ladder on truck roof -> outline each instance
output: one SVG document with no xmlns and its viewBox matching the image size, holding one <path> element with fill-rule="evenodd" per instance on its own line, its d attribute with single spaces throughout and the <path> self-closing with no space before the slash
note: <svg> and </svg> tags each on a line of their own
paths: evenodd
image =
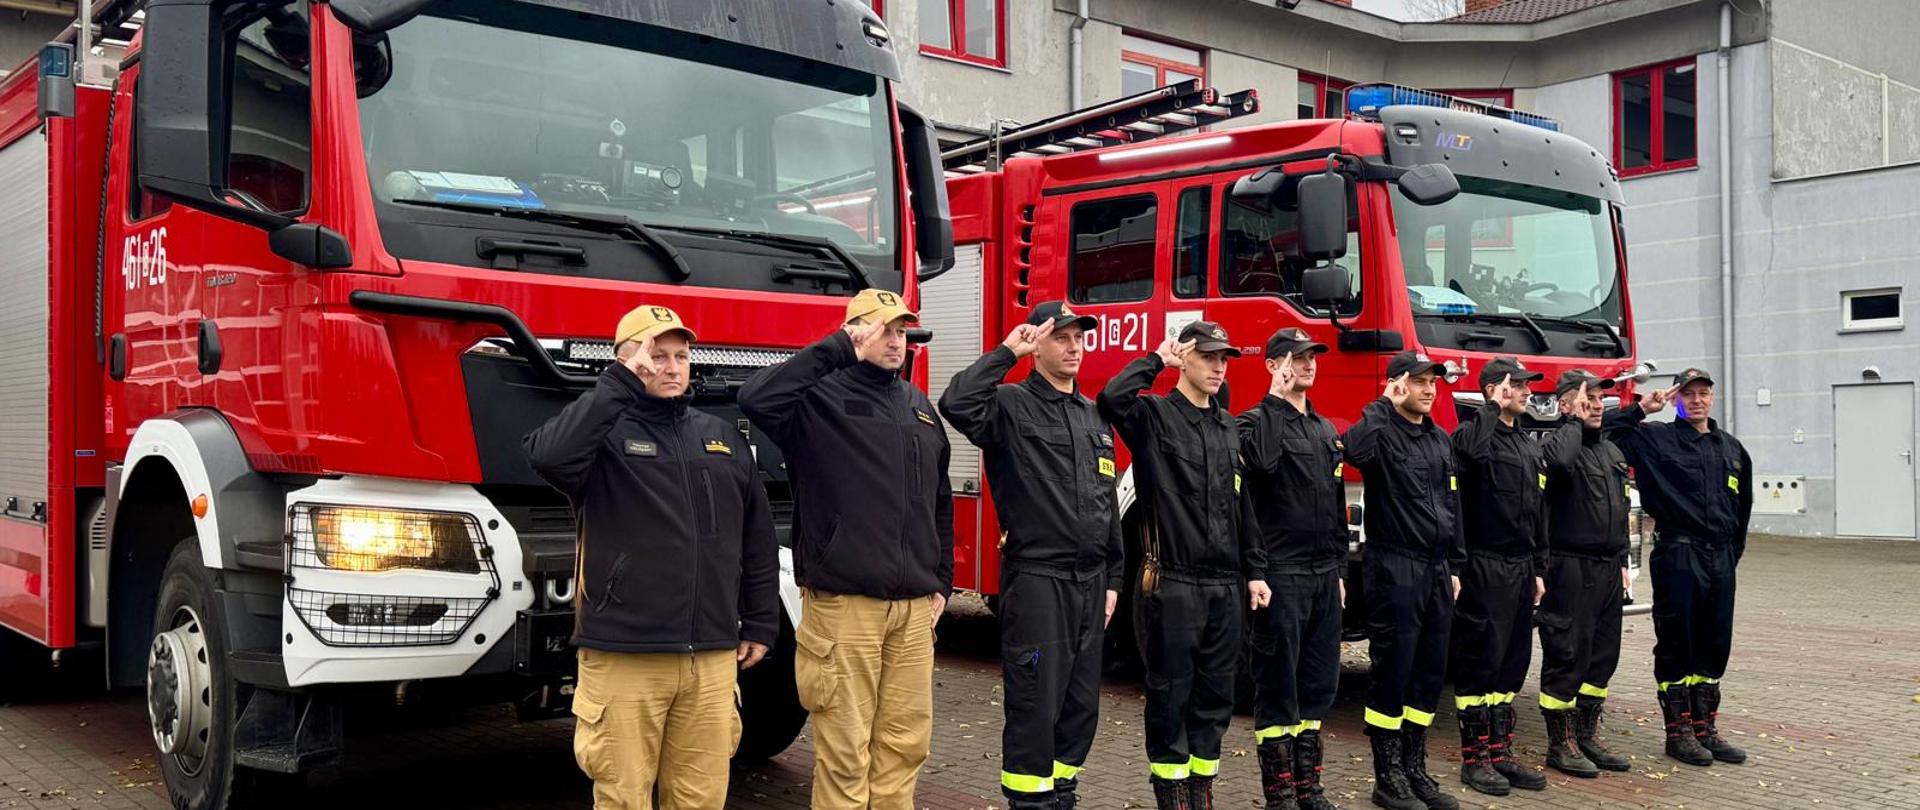
<svg viewBox="0 0 1920 810">
<path fill-rule="evenodd" d="M 1035 122 L 1008 127 L 996 122 L 992 134 L 960 144 L 941 153 L 945 171 L 967 175 L 997 170 L 1005 158 L 1021 156 L 1048 156 L 1148 141 L 1259 111 L 1258 93 L 1253 88 L 1228 95 L 1203 85 L 1199 79 L 1193 79 Z"/>
</svg>

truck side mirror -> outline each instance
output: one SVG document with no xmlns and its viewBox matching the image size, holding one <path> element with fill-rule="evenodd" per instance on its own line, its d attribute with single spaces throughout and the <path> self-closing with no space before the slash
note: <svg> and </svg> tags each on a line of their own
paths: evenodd
<svg viewBox="0 0 1920 810">
<path fill-rule="evenodd" d="M 904 103 L 898 106 L 903 130 L 902 139 L 907 167 L 911 214 L 914 218 L 916 251 L 920 264 L 919 281 L 931 280 L 952 268 L 955 262 L 954 234 L 938 138 L 930 121 Z"/>
<path fill-rule="evenodd" d="M 1397 182 L 1403 196 L 1418 205 L 1425 206 L 1437 205 L 1449 201 L 1462 191 L 1457 178 L 1444 164 L 1431 163 L 1414 167 L 1400 176 Z"/>
<path fill-rule="evenodd" d="M 1333 264 L 1325 264 L 1303 271 L 1300 284 L 1302 298 L 1309 306 L 1330 309 L 1352 298 L 1351 280 L 1346 268 Z"/>
<path fill-rule="evenodd" d="M 184 205 L 272 231 L 291 223 L 289 218 L 245 203 L 245 196 L 227 193 L 227 119 L 230 111 L 224 96 L 229 86 L 230 42 L 223 19 L 224 4 L 203 0 L 199 2 L 150 4 L 143 27 L 141 78 L 136 97 L 138 128 L 137 177 L 140 188 L 172 198 Z"/>
<path fill-rule="evenodd" d="M 1244 176 L 1236 180 L 1229 191 L 1230 199 L 1236 204 L 1264 213 L 1271 212 L 1275 197 L 1279 194 L 1287 177 L 1277 166 Z"/>
<path fill-rule="evenodd" d="M 335 0 L 330 4 L 333 14 L 351 29 L 362 34 L 376 34 L 391 30 L 417 16 L 432 0 Z"/>
<path fill-rule="evenodd" d="M 1298 183 L 1299 237 L 1302 256 L 1309 261 L 1322 262 L 1342 258 L 1346 253 L 1348 225 L 1348 182 L 1345 177 L 1333 171 L 1301 177 Z"/>
</svg>

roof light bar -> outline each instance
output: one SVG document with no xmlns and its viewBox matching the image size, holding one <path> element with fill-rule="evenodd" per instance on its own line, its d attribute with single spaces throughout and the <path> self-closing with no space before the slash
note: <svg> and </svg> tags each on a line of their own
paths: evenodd
<svg viewBox="0 0 1920 810">
<path fill-rule="evenodd" d="M 1350 116 L 1366 120 L 1378 121 L 1380 109 L 1388 106 L 1405 105 L 1439 107 L 1505 119 L 1555 132 L 1561 131 L 1561 124 L 1556 119 L 1477 101 L 1459 98 L 1442 93 L 1387 83 L 1370 83 L 1351 86 L 1346 92 L 1346 112 Z"/>
</svg>

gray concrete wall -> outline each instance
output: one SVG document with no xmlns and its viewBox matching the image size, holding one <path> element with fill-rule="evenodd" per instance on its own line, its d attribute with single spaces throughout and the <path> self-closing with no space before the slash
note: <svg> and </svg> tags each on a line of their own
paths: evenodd
<svg viewBox="0 0 1920 810">
<path fill-rule="evenodd" d="M 1770 0 L 1771 36 L 1823 53 L 1842 56 L 1846 61 L 1872 73 L 1882 73 L 1909 85 L 1920 85 L 1920 56 L 1915 55 L 1920 44 L 1920 3 L 1902 0 Z M 1737 0 L 1738 7 L 1752 11 L 1758 0 Z"/>
<path fill-rule="evenodd" d="M 1861 61 L 1853 51 L 1822 52 L 1784 38 L 1771 40 L 1774 149 L 1772 176 L 1781 179 L 1837 173 L 1920 161 L 1920 87 L 1873 69 L 1874 47 L 1860 48 Z M 1914 55 L 1914 39 L 1920 36 L 1920 25 L 1913 26 L 1906 37 L 1910 62 L 1920 64 L 1920 56 Z M 1886 38 L 1860 37 L 1863 42 Z"/>
<path fill-rule="evenodd" d="M 15 70 L 69 24 L 72 20 L 49 15 L 0 10 L 0 72 Z"/>
</svg>

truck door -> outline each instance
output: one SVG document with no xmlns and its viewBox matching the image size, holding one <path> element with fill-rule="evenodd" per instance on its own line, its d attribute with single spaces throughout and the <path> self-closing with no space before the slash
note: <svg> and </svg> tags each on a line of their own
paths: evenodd
<svg viewBox="0 0 1920 810">
<path fill-rule="evenodd" d="M 1162 246 L 1168 242 L 1172 219 L 1166 183 L 1152 183 L 1074 195 L 1057 203 L 1060 220 L 1066 224 L 1058 254 L 1065 260 L 1051 263 L 1056 278 L 1033 303 L 1063 294 L 1075 312 L 1095 318 L 1101 323 L 1085 337 L 1087 352 L 1081 375 L 1082 388 L 1090 397 L 1126 363 L 1157 348 L 1172 319 L 1168 261 Z M 1199 307 L 1193 307 L 1193 318 L 1198 318 Z"/>
<path fill-rule="evenodd" d="M 1202 182 L 1188 182 L 1180 187 L 1183 245 L 1176 250 L 1178 284 L 1208 291 L 1204 309 L 1207 317 L 1221 324 L 1247 355 L 1228 369 L 1234 411 L 1253 406 L 1268 388 L 1271 378 L 1264 364 L 1266 340 L 1280 327 L 1299 327 L 1332 349 L 1320 358 L 1312 399 L 1317 410 L 1344 428 L 1381 390 L 1379 352 L 1349 351 L 1340 347 L 1340 333 L 1329 317 L 1336 313 L 1343 324 L 1356 329 L 1376 328 L 1384 307 L 1376 305 L 1374 241 L 1365 237 L 1372 218 L 1361 211 L 1366 188 L 1350 195 L 1347 251 L 1334 263 L 1347 269 L 1354 297 L 1333 312 L 1309 306 L 1299 298 L 1301 274 L 1312 265 L 1299 253 L 1298 214 L 1289 197 L 1298 177 L 1325 170 L 1323 162 L 1290 176 L 1269 206 L 1233 200 L 1230 189 L 1241 174 L 1218 176 Z M 1200 222 L 1209 222 L 1217 240 L 1202 234 Z"/>
</svg>

